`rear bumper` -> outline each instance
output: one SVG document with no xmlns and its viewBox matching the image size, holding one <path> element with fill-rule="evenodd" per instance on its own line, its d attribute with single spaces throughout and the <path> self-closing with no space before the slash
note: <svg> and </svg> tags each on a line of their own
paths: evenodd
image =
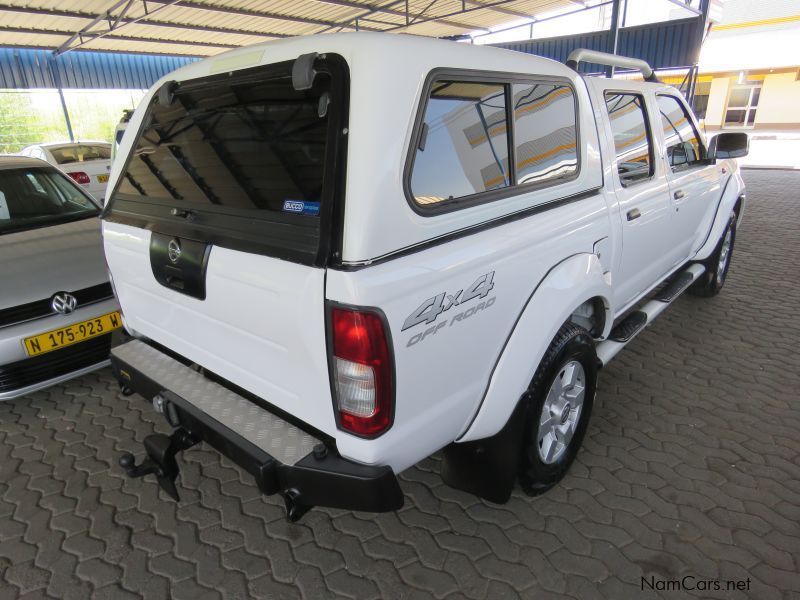
<svg viewBox="0 0 800 600">
<path fill-rule="evenodd" d="M 311 437 L 316 444 L 307 453 L 308 441 L 297 441 L 297 435 L 287 435 L 287 428 L 295 429 L 260 406 L 220 385 L 212 382 L 185 366 L 172 364 L 176 360 L 137 339 L 112 349 L 111 361 L 114 374 L 123 386 L 150 400 L 160 396 L 162 409 L 170 424 L 186 431 L 195 439 L 204 441 L 252 475 L 260 491 L 268 496 L 279 492 L 286 500 L 305 507 L 319 506 L 373 512 L 385 512 L 399 509 L 403 504 L 403 495 L 395 475 L 390 467 L 363 465 L 341 458 L 333 447 Z M 197 397 L 186 391 L 196 389 L 198 383 L 203 386 L 203 403 L 212 395 L 211 402 L 202 406 L 222 407 L 218 414 L 229 416 L 230 411 L 225 412 L 225 407 L 247 403 L 245 424 L 239 419 L 225 423 L 198 406 Z M 167 369 L 155 363 L 154 358 L 168 365 L 169 377 L 183 376 L 188 379 L 203 378 L 202 382 L 194 381 L 194 385 L 172 385 L 165 380 Z M 129 343 L 146 346 L 147 358 L 139 360 L 136 353 L 123 350 Z M 289 461 L 279 460 L 283 456 L 290 456 L 299 446 L 305 454 Z M 271 426 L 258 428 L 267 418 Z"/>
</svg>

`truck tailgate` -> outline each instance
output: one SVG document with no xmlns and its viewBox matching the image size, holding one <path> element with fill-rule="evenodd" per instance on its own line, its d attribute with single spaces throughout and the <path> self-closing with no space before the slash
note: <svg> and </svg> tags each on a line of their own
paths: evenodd
<svg viewBox="0 0 800 600">
<path fill-rule="evenodd" d="M 149 260 L 151 232 L 142 228 L 104 222 L 105 252 L 128 327 L 239 386 L 323 432 L 332 433 L 336 430 L 328 374 L 324 314 L 324 270 L 264 256 L 213 246 L 210 251 L 205 280 L 207 297 L 201 300 L 164 286 L 156 280 Z"/>
</svg>

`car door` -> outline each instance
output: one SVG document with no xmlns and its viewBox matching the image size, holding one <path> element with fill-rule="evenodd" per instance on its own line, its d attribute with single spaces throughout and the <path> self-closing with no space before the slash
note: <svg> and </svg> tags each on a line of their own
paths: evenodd
<svg viewBox="0 0 800 600">
<path fill-rule="evenodd" d="M 669 191 L 663 167 L 657 163 L 650 122 L 648 118 L 649 106 L 645 94 L 640 89 L 612 88 L 600 89 L 605 108 L 599 119 L 605 126 L 612 163 L 611 174 L 613 187 L 618 200 L 622 234 L 622 248 L 614 277 L 617 305 L 623 307 L 634 300 L 658 281 L 668 268 L 665 253 L 669 230 Z M 613 82 L 614 86 L 624 84 Z"/>
<path fill-rule="evenodd" d="M 673 265 L 683 263 L 692 256 L 702 243 L 713 217 L 717 199 L 720 193 L 720 168 L 707 161 L 706 147 L 691 112 L 682 98 L 676 95 L 660 93 L 656 97 L 659 115 L 657 125 L 664 149 L 663 159 L 669 184 L 672 208 L 671 213 L 671 239 L 669 254 Z"/>
</svg>

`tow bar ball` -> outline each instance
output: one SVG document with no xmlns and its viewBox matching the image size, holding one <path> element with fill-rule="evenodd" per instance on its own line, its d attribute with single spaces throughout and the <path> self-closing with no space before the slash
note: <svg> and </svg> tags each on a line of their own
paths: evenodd
<svg viewBox="0 0 800 600">
<path fill-rule="evenodd" d="M 160 486 L 170 497 L 179 502 L 180 498 L 175 483 L 180 471 L 176 459 L 176 454 L 200 442 L 184 429 L 178 428 L 169 436 L 162 434 L 153 434 L 144 438 L 144 445 L 147 456 L 140 464 L 136 464 L 134 456 L 129 453 L 122 454 L 118 461 L 129 477 L 136 478 L 151 474 L 155 475 Z"/>
</svg>

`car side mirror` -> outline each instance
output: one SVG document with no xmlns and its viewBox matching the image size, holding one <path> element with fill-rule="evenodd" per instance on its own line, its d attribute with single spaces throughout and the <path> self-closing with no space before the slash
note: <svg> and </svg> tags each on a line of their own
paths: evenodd
<svg viewBox="0 0 800 600">
<path fill-rule="evenodd" d="M 749 137 L 747 133 L 741 132 L 725 132 L 717 135 L 712 138 L 709 145 L 708 155 L 710 159 L 721 159 L 738 158 L 746 156 L 749 151 Z"/>
</svg>

